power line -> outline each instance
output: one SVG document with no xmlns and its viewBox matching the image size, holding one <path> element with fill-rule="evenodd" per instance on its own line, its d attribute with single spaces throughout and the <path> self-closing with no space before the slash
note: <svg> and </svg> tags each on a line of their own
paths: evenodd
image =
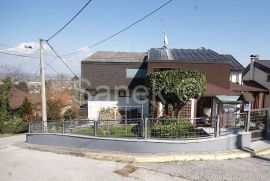
<svg viewBox="0 0 270 181">
<path fill-rule="evenodd" d="M 0 51 L 1 54 L 5 54 L 10 55 L 21 57 L 28 58 L 40 58 L 38 57 L 30 56 L 17 54 L 5 52 Z"/>
<path fill-rule="evenodd" d="M 64 64 L 72 73 L 74 76 L 78 77 L 72 70 L 65 62 L 60 56 L 54 49 L 48 41 L 45 42 L 48 44 L 48 45 L 56 55 Z"/>
<path fill-rule="evenodd" d="M 0 51 L 0 53 L 9 55 L 14 56 L 16 56 L 26 58 L 31 58 L 38 59 L 39 57 L 25 56 L 26 55 L 15 54 L 11 53 L 3 52 Z M 48 66 L 55 72 L 59 75 L 59 74 L 51 65 L 46 62 L 45 62 L 47 66 Z"/>
<path fill-rule="evenodd" d="M 90 49 L 110 39 L 116 36 L 125 31 L 134 26 L 145 19 L 152 15 L 167 5 L 173 1 L 174 0 L 170 0 L 166 2 L 156 9 L 152 11 L 143 17 L 126 27 L 122 29 L 116 33 L 115 33 L 100 41 L 86 48 Z M 72 55 L 77 53 L 85 51 L 85 49 L 83 50 L 81 50 L 70 53 L 63 55 L 62 56 Z"/>
<path fill-rule="evenodd" d="M 51 65 L 46 62 L 44 63 L 49 67 L 58 75 L 60 75 L 60 73 L 54 69 Z"/>
<path fill-rule="evenodd" d="M 49 38 L 46 40 L 47 42 L 51 40 L 53 38 L 58 34 L 66 27 L 81 13 L 87 6 L 92 0 L 90 0 L 75 14 L 76 15 L 72 17 L 74 18 L 72 18 L 60 29 L 54 34 Z"/>
<path fill-rule="evenodd" d="M 56 70 L 56 69 L 52 67 L 49 63 L 45 62 L 46 65 L 58 75 L 62 75 L 57 71 Z M 34 72 L 34 74 L 38 74 L 37 73 L 40 69 L 41 68 L 37 68 Z"/>
<path fill-rule="evenodd" d="M 15 47 L 5 44 L 0 43 L 0 47 L 1 46 L 14 49 L 21 50 L 25 50 L 23 51 L 28 50 L 30 50 L 25 48 L 25 49 Z M 50 55 L 48 56 L 56 57 L 52 55 L 47 53 L 43 53 L 46 55 Z M 31 47 L 30 49 L 36 50 L 40 50 L 39 49 Z M 37 53 L 36 51 L 35 53 Z"/>
</svg>

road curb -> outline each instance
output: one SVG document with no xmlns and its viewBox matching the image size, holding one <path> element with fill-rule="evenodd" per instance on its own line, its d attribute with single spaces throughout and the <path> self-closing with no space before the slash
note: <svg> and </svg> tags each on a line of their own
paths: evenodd
<svg viewBox="0 0 270 181">
<path fill-rule="evenodd" d="M 72 148 L 52 146 L 42 145 L 35 145 L 27 143 L 21 143 L 14 146 L 19 146 L 20 148 L 48 152 L 53 152 L 53 153 L 69 155 L 88 158 L 98 160 L 103 160 L 119 162 L 138 163 L 160 163 L 164 162 L 191 161 L 195 161 L 218 160 L 230 160 L 234 159 L 247 158 L 255 156 L 261 156 L 265 155 L 270 154 L 270 148 L 260 151 L 255 152 L 243 150 L 235 150 L 223 152 L 196 153 L 161 153 L 157 154 L 157 153 L 150 154 L 148 153 L 144 154 L 140 154 L 117 152 L 109 152 L 94 150 L 85 149 L 77 148 Z"/>
</svg>

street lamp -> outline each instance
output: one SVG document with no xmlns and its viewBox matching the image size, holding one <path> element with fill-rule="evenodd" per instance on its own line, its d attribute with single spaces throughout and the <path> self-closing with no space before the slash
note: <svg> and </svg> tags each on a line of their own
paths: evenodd
<svg viewBox="0 0 270 181">
<path fill-rule="evenodd" d="M 24 45 L 25 48 L 28 49 L 32 49 L 32 46 L 28 45 Z"/>
</svg>

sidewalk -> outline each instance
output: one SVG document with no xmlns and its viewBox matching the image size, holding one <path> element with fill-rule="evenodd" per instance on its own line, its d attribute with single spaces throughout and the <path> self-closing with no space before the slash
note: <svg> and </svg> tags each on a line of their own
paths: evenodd
<svg viewBox="0 0 270 181">
<path fill-rule="evenodd" d="M 152 154 L 146 153 L 144 154 L 140 153 L 136 154 L 132 153 L 117 152 L 107 151 L 94 150 L 78 148 L 58 147 L 54 146 L 40 145 L 36 145 L 25 143 L 20 143 L 16 145 L 24 149 L 28 149 L 49 152 L 54 152 L 52 153 L 71 155 L 88 158 L 100 160 L 107 160 L 119 162 L 126 162 L 131 163 L 138 162 L 136 163 L 149 162 L 156 163 L 161 162 L 184 161 L 193 161 L 198 160 L 196 161 L 209 160 L 220 160 L 233 159 L 246 158 L 256 156 L 260 156 L 270 154 L 270 141 L 263 140 L 259 140 L 252 143 L 250 148 L 243 149 L 241 150 L 237 149 L 228 151 L 210 152 L 203 152 L 197 153 L 193 152 L 187 153 L 150 153 Z"/>
<path fill-rule="evenodd" d="M 263 155 L 270 154 L 270 141 L 266 140 L 256 140 L 258 141 L 251 142 L 251 148 L 253 152 L 257 155 Z"/>
</svg>

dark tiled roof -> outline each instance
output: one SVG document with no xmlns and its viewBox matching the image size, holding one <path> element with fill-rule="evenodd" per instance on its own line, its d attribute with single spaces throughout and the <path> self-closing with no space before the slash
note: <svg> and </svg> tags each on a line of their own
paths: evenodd
<svg viewBox="0 0 270 181">
<path fill-rule="evenodd" d="M 228 54 L 229 55 L 221 55 L 227 59 L 231 66 L 231 70 L 240 71 L 242 71 L 246 68 L 242 67 L 244 66 L 240 64 L 232 55 Z"/>
<path fill-rule="evenodd" d="M 212 83 L 207 83 L 207 90 L 205 96 L 215 96 L 219 95 L 236 96 L 240 96 L 242 92 L 263 92 L 268 93 L 268 92 L 267 88 L 264 87 L 258 83 L 254 81 L 244 81 L 244 85 L 237 84 L 232 82 L 230 82 L 230 88 L 228 89 L 226 89 L 217 85 L 211 84 Z"/>
<path fill-rule="evenodd" d="M 254 67 L 255 67 L 267 73 L 270 73 L 270 60 L 256 60 L 254 63 Z M 243 76 L 244 75 L 250 70 L 250 63 L 245 69 L 243 72 Z"/>
<path fill-rule="evenodd" d="M 219 54 L 209 49 L 176 49 L 156 48 L 151 48 L 149 52 L 149 61 L 159 61 L 172 60 L 186 62 L 192 62 L 196 63 L 196 62 L 200 63 L 201 62 L 221 62 L 224 60 L 228 60 Z"/>
<path fill-rule="evenodd" d="M 256 83 L 254 80 L 255 83 L 247 83 L 247 82 L 242 85 L 231 82 L 230 85 L 230 90 L 234 91 L 247 92 L 268 92 L 268 90 L 263 88 L 264 87 L 259 86 L 259 84 L 254 84 Z"/>
<path fill-rule="evenodd" d="M 247 86 L 256 88 L 262 90 L 260 91 L 265 91 L 265 92 L 269 91 L 267 88 L 255 81 L 251 80 L 243 80 L 243 84 Z"/>
<path fill-rule="evenodd" d="M 245 68 L 231 55 L 222 55 L 210 49 L 204 49 L 206 48 L 198 49 L 177 49 L 157 48 L 151 48 L 149 52 L 149 62 L 154 61 L 176 61 L 190 63 L 229 63 L 231 66 L 231 70 L 242 70 Z"/>
<path fill-rule="evenodd" d="M 257 62 L 266 67 L 270 69 L 270 60 L 257 60 Z"/>
<path fill-rule="evenodd" d="M 147 53 L 145 52 L 141 53 L 137 52 L 122 52 L 104 51 L 97 51 L 92 55 L 85 59 L 84 58 L 84 62 L 90 61 L 93 62 L 93 61 L 96 62 L 142 62 L 146 61 L 147 55 Z"/>
</svg>

